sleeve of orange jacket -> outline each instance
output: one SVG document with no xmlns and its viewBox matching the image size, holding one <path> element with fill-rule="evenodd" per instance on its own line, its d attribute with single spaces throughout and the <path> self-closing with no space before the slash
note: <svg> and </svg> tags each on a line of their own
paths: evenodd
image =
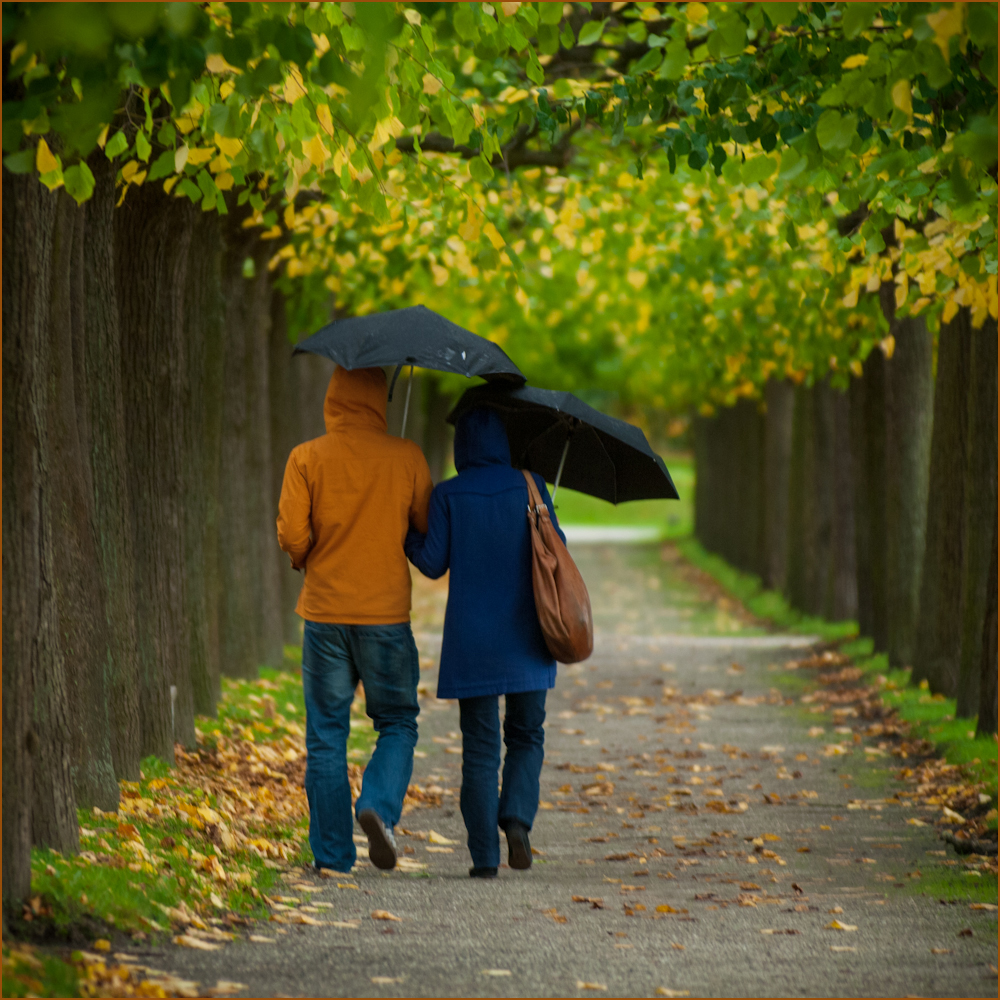
<svg viewBox="0 0 1000 1000">
<path fill-rule="evenodd" d="M 286 465 L 279 503 L 279 514 L 277 520 L 277 534 L 280 548 L 289 554 L 294 569 L 302 569 L 312 545 L 311 532 L 311 498 L 303 469 L 293 449 Z"/>
<path fill-rule="evenodd" d="M 409 526 L 422 533 L 426 533 L 428 529 L 428 515 L 430 499 L 433 488 L 429 467 L 422 451 L 418 449 L 414 473 L 414 485 L 409 514 Z"/>
</svg>

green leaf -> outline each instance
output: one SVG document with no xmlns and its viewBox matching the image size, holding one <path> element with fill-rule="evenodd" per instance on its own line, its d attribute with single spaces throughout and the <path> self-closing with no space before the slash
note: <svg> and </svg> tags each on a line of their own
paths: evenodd
<svg viewBox="0 0 1000 1000">
<path fill-rule="evenodd" d="M 578 45 L 585 46 L 596 44 L 602 36 L 606 25 L 606 20 L 602 20 L 596 21 L 589 21 L 584 24 L 580 30 L 578 38 Z"/>
<path fill-rule="evenodd" d="M 831 151 L 847 149 L 852 140 L 857 128 L 857 119 L 854 114 L 842 115 L 834 110 L 827 110 L 819 119 L 816 125 L 816 138 L 822 150 Z"/>
<path fill-rule="evenodd" d="M 774 27 L 790 24 L 798 14 L 798 3 L 775 3 L 763 3 L 761 6 Z"/>
<path fill-rule="evenodd" d="M 848 3 L 841 6 L 843 34 L 847 38 L 853 38 L 870 25 L 879 8 L 879 3 Z M 765 8 L 782 5 L 770 4 L 764 4 Z"/>
<path fill-rule="evenodd" d="M 665 58 L 660 70 L 660 78 L 672 80 L 679 80 L 684 76 L 689 60 L 689 54 L 685 39 L 681 38 L 670 41 L 665 50 Z"/>
<path fill-rule="evenodd" d="M 11 173 L 18 174 L 23 174 L 32 173 L 34 169 L 35 159 L 35 149 L 30 147 L 7 156 L 3 160 L 3 164 Z"/>
<path fill-rule="evenodd" d="M 529 80 L 537 85 L 541 85 L 544 81 L 544 69 L 538 61 L 537 57 L 533 49 L 529 53 L 529 58 L 525 70 Z"/>
<path fill-rule="evenodd" d="M 95 186 L 95 179 L 87 163 L 82 161 L 66 169 L 63 174 L 66 191 L 73 197 L 77 204 L 81 204 L 90 198 Z"/>
<path fill-rule="evenodd" d="M 785 239 L 789 246 L 793 249 L 797 248 L 799 245 L 796 228 L 792 220 L 789 220 L 785 228 Z"/>
<path fill-rule="evenodd" d="M 494 177 L 494 171 L 491 165 L 480 155 L 471 159 L 469 163 L 469 168 L 470 176 L 481 183 L 488 183 Z"/>
<path fill-rule="evenodd" d="M 144 162 L 148 162 L 152 149 L 150 142 L 144 131 L 140 130 L 137 134 L 136 139 L 136 151 L 138 158 Z"/>
<path fill-rule="evenodd" d="M 560 36 L 560 41 L 563 47 L 567 49 L 572 49 L 576 43 L 574 33 L 572 28 L 568 21 L 563 24 Z"/>
<path fill-rule="evenodd" d="M 998 131 L 996 119 L 985 116 L 978 116 L 970 122 L 968 130 L 955 137 L 954 144 L 956 151 L 969 158 L 979 167 L 985 170 L 997 163 Z"/>
<path fill-rule="evenodd" d="M 746 27 L 737 13 L 733 12 L 718 18 L 716 30 L 720 40 L 719 53 L 724 57 L 730 57 L 740 54 L 746 45 Z"/>
<path fill-rule="evenodd" d="M 631 73 L 638 76 L 643 73 L 650 72 L 657 69 L 662 61 L 663 55 L 660 50 L 654 48 L 649 50 L 632 66 Z"/>
<path fill-rule="evenodd" d="M 991 48 L 996 49 L 997 45 L 998 17 L 996 4 L 986 4 L 975 3 L 966 5 L 967 15 L 967 25 L 970 38 L 977 47 L 984 50 Z"/>
<path fill-rule="evenodd" d="M 800 154 L 796 149 L 789 147 L 782 152 L 779 176 L 782 180 L 790 180 L 801 174 L 808 167 L 808 158 Z"/>
<path fill-rule="evenodd" d="M 129 146 L 128 140 L 123 131 L 119 130 L 106 143 L 104 150 L 106 157 L 110 160 L 127 150 Z"/>
<path fill-rule="evenodd" d="M 561 3 L 553 2 L 540 2 L 538 7 L 542 24 L 551 25 L 555 25 L 559 23 L 562 18 L 563 7 Z"/>
<path fill-rule="evenodd" d="M 773 175 L 777 169 L 777 164 L 771 156 L 759 155 L 745 161 L 741 172 L 744 184 L 750 184 L 759 183 Z"/>
<path fill-rule="evenodd" d="M 170 149 L 163 152 L 154 162 L 148 174 L 147 180 L 152 181 L 156 180 L 174 173 L 175 167 L 174 150 Z"/>
<path fill-rule="evenodd" d="M 203 198 L 203 194 L 200 188 L 190 178 L 184 177 L 177 186 L 177 189 L 188 197 L 193 202 L 198 202 Z"/>
</svg>

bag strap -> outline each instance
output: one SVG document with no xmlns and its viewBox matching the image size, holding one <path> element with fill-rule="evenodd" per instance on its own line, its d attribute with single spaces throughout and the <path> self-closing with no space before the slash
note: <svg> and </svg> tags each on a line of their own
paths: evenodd
<svg viewBox="0 0 1000 1000">
<path fill-rule="evenodd" d="M 529 499 L 528 509 L 529 513 L 533 513 L 537 518 L 539 508 L 543 505 L 543 501 L 532 474 L 527 470 L 521 470 L 525 478 L 527 486 Z"/>
</svg>

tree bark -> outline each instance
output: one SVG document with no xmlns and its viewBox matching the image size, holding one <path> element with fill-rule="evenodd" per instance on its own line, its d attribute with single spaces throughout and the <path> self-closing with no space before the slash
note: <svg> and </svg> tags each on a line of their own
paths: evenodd
<svg viewBox="0 0 1000 1000">
<path fill-rule="evenodd" d="M 815 427 L 816 409 L 813 402 L 813 388 L 800 384 L 795 390 L 793 417 L 791 462 L 789 476 L 789 523 L 787 589 L 787 595 L 790 605 L 799 610 L 810 614 L 813 610 L 812 603 L 814 570 L 818 555 L 814 548 L 816 540 L 814 525 L 816 518 L 814 509 L 816 472 Z"/>
<path fill-rule="evenodd" d="M 965 469 L 968 427 L 969 355 L 971 340 L 971 317 L 968 309 L 960 309 L 951 322 L 942 326 L 939 337 L 928 495 L 926 540 L 921 579 L 919 613 L 911 682 L 926 680 L 931 690 L 952 697 L 956 695 L 961 651 L 961 610 L 964 521 Z"/>
<path fill-rule="evenodd" d="M 696 415 L 693 420 L 695 463 L 695 489 L 694 508 L 695 536 L 708 551 L 719 552 L 718 543 L 716 508 L 721 473 L 716 462 L 715 438 L 717 434 L 717 422 L 715 418 Z"/>
<path fill-rule="evenodd" d="M 221 266 L 222 246 L 218 214 L 201 212 L 192 205 L 180 204 L 177 209 L 191 214 L 192 233 L 185 291 L 185 381 L 183 478 L 188 496 L 184 511 L 186 638 L 191 680 L 191 712 L 214 716 L 220 691 L 218 612 L 220 580 L 218 562 L 218 505 L 224 341 Z"/>
<path fill-rule="evenodd" d="M 962 636 L 957 693 L 956 716 L 971 717 L 978 711 L 984 622 L 988 615 L 988 595 L 990 564 L 995 560 L 997 505 L 997 321 L 988 320 L 981 328 L 972 330 L 970 353 L 970 384 L 966 457 L 962 605 Z"/>
<path fill-rule="evenodd" d="M 272 460 L 271 502 L 275 509 L 279 501 L 284 472 L 290 452 L 302 441 L 300 399 L 301 389 L 299 377 L 303 370 L 298 358 L 292 359 L 292 345 L 288 337 L 287 316 L 284 295 L 275 288 L 271 300 L 270 353 L 270 405 Z M 281 619 L 284 644 L 302 645 L 302 625 L 295 609 L 302 582 L 301 574 L 292 568 L 286 554 L 277 546 L 274 523 L 272 526 L 272 552 L 277 561 L 281 588 Z"/>
<path fill-rule="evenodd" d="M 441 481 L 444 477 L 449 457 L 451 427 L 445 420 L 453 402 L 450 396 L 441 392 L 440 383 L 437 379 L 431 377 L 428 381 L 427 402 L 427 425 L 425 437 L 425 453 L 431 473 L 432 480 L 435 484 Z"/>
<path fill-rule="evenodd" d="M 89 456 L 99 561 L 109 642 L 109 661 L 105 694 L 108 704 L 112 764 L 116 778 L 137 781 L 141 756 L 139 675 L 133 525 L 129 499 L 122 376 L 121 341 L 114 244 L 115 169 L 101 153 L 89 161 L 96 182 L 93 197 L 85 204 L 84 301 L 84 374 L 89 405 Z"/>
<path fill-rule="evenodd" d="M 854 471 L 851 447 L 851 405 L 847 392 L 830 389 L 830 399 L 832 414 L 831 501 L 832 513 L 831 563 L 826 602 L 826 617 L 836 622 L 856 618 L 858 610 L 854 502 Z"/>
<path fill-rule="evenodd" d="M 4 246 L 16 248 L 3 267 L 3 504 L 3 579 L 3 642 L 3 895 L 6 900 L 20 899 L 30 891 L 30 849 L 33 842 L 70 853 L 78 848 L 76 807 L 71 768 L 72 732 L 54 578 L 55 535 L 49 494 L 53 472 L 47 424 L 51 358 L 50 329 L 51 259 L 58 198 L 45 190 L 32 175 L 6 175 L 2 214 Z"/>
<path fill-rule="evenodd" d="M 766 406 L 764 456 L 764 501 L 763 582 L 766 587 L 783 592 L 786 583 L 788 552 L 789 476 L 791 455 L 794 388 L 790 382 L 771 380 L 765 388 Z"/>
<path fill-rule="evenodd" d="M 915 648 L 921 570 L 925 544 L 933 406 L 933 377 L 932 370 L 933 338 L 922 317 L 895 319 L 894 284 L 883 283 L 880 294 L 883 309 L 895 340 L 894 354 L 886 366 L 886 537 L 888 632 L 888 654 L 891 667 L 912 666 Z"/>
<path fill-rule="evenodd" d="M 856 509 L 867 523 L 867 552 L 858 551 L 859 594 L 865 582 L 870 597 L 871 634 L 875 651 L 880 653 L 888 651 L 887 554 L 886 539 L 887 523 L 886 488 L 886 358 L 880 349 L 872 350 L 864 363 L 863 412 L 863 436 L 861 460 L 857 467 L 863 470 L 864 494 Z"/>
<path fill-rule="evenodd" d="M 155 754 L 172 762 L 174 741 L 193 742 L 193 705 L 186 617 L 184 505 L 187 499 L 184 481 L 184 409 L 187 376 L 184 299 L 193 216 L 153 186 L 131 189 L 123 205 L 115 211 L 117 282 L 121 309 L 122 357 L 129 473 L 136 552 L 136 583 L 140 673 L 142 754 Z"/>
<path fill-rule="evenodd" d="M 53 548 L 53 581 L 58 605 L 60 637 L 67 678 L 73 748 L 72 767 L 77 804 L 85 808 L 96 806 L 112 812 L 118 808 L 119 792 L 112 761 L 108 696 L 112 675 L 111 649 L 106 609 L 106 598 L 97 536 L 91 463 L 90 403 L 86 374 L 85 211 L 62 190 L 56 196 L 57 203 L 52 246 L 49 341 L 50 362 L 47 404 L 48 444 L 52 473 L 48 489 L 57 544 Z"/>
<path fill-rule="evenodd" d="M 997 733 L 998 713 L 998 595 L 997 510 L 993 512 L 993 540 L 990 547 L 991 563 L 987 578 L 986 611 L 984 617 L 980 653 L 980 679 L 977 736 L 988 736 Z"/>
<path fill-rule="evenodd" d="M 868 443 L 866 431 L 866 378 L 852 376 L 848 392 L 850 413 L 850 441 L 853 477 L 857 614 L 860 636 L 872 637 L 874 632 L 872 583 L 870 570 L 872 541 L 871 536 L 871 515 L 868 476 Z"/>
</svg>

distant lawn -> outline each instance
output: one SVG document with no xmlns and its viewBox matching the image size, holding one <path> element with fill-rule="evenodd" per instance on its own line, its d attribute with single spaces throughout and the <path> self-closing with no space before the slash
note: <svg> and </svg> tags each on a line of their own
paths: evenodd
<svg viewBox="0 0 1000 1000">
<path fill-rule="evenodd" d="M 694 466 L 689 455 L 671 455 L 664 458 L 680 497 L 680 500 L 648 500 L 630 501 L 616 505 L 560 486 L 556 499 L 556 511 L 560 522 L 571 525 L 662 526 L 664 538 L 676 538 L 690 535 L 693 529 Z"/>
</svg>

